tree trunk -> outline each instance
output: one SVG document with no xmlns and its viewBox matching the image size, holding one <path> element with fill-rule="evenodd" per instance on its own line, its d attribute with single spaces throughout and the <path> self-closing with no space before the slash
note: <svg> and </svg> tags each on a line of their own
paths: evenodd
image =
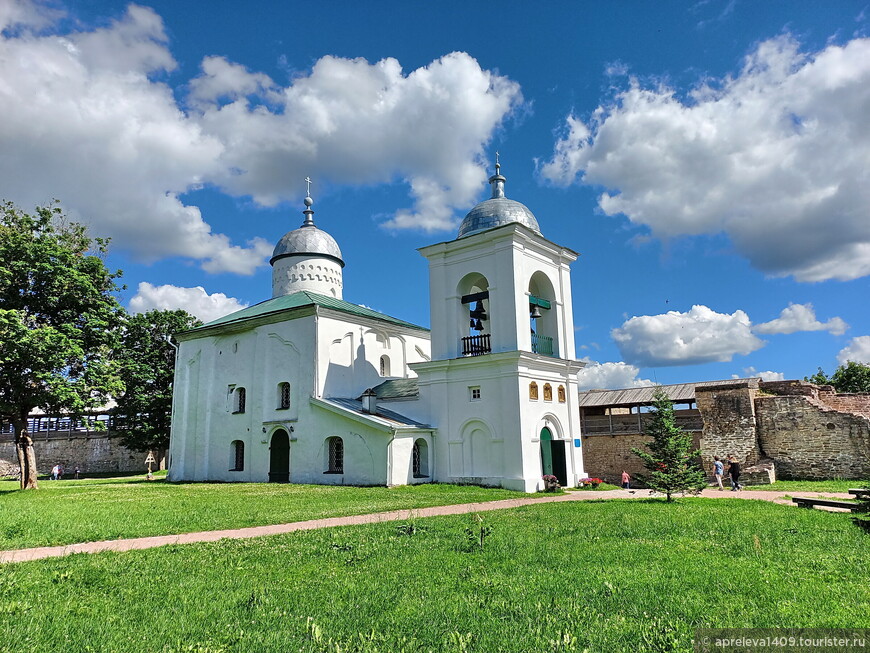
<svg viewBox="0 0 870 653">
<path fill-rule="evenodd" d="M 27 420 L 26 416 L 12 419 L 12 423 L 15 434 L 15 442 L 20 472 L 20 489 L 38 489 L 37 470 L 35 452 L 33 446 L 33 442 L 27 428 Z"/>
</svg>

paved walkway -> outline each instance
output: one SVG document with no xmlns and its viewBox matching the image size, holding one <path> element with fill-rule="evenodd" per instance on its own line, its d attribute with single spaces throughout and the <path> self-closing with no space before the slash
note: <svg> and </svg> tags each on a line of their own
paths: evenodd
<svg viewBox="0 0 870 653">
<path fill-rule="evenodd" d="M 505 509 L 540 503 L 626 498 L 641 499 L 651 497 L 648 490 L 621 490 L 598 492 L 574 491 L 559 495 L 535 495 L 530 497 L 486 502 L 399 510 L 369 514 L 328 518 L 274 525 L 158 536 L 79 543 L 69 545 L 0 551 L 0 564 L 36 560 L 79 553 L 119 552 L 140 549 L 148 549 L 167 545 L 217 541 L 223 539 L 243 539 L 339 526 L 368 524 L 434 516 L 463 514 Z M 702 497 L 752 499 L 793 505 L 786 492 L 745 490 L 737 493 L 708 489 L 702 492 Z M 852 497 L 846 493 L 795 492 L 801 496 L 813 497 L 822 496 L 847 499 Z"/>
</svg>

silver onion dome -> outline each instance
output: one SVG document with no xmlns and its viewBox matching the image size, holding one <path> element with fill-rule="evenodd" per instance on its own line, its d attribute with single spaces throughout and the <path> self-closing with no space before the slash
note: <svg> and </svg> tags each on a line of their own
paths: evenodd
<svg viewBox="0 0 870 653">
<path fill-rule="evenodd" d="M 337 243 L 331 235 L 315 226 L 313 218 L 313 211 L 311 207 L 314 201 L 307 195 L 304 201 L 306 208 L 303 212 L 306 216 L 302 225 L 297 229 L 286 233 L 279 241 L 274 249 L 270 264 L 281 258 L 292 256 L 320 256 L 332 259 L 344 267 L 344 263 L 340 249 Z"/>
<path fill-rule="evenodd" d="M 506 178 L 499 173 L 500 165 L 496 163 L 496 174 L 488 179 L 492 187 L 492 197 L 476 205 L 466 216 L 460 226 L 457 239 L 510 223 L 519 223 L 528 227 L 540 235 L 542 235 L 537 221 L 533 213 L 522 203 L 506 198 L 504 194 L 504 185 Z"/>
</svg>

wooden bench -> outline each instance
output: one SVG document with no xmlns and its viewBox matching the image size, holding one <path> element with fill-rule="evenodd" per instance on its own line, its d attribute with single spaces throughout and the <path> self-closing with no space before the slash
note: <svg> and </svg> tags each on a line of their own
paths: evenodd
<svg viewBox="0 0 870 653">
<path fill-rule="evenodd" d="M 812 508 L 817 506 L 837 508 L 847 509 L 853 512 L 859 507 L 858 504 L 852 502 L 840 500 L 813 498 L 805 498 L 793 497 L 792 501 L 800 507 L 812 509 Z"/>
<path fill-rule="evenodd" d="M 853 489 L 848 489 L 848 493 L 855 496 L 857 498 L 867 498 L 870 494 L 870 489 L 862 488 L 851 488 Z"/>
</svg>

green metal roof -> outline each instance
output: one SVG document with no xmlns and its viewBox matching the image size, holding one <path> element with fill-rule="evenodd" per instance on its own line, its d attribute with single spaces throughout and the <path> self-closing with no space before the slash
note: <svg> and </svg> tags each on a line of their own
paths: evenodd
<svg viewBox="0 0 870 653">
<path fill-rule="evenodd" d="M 419 397 L 419 386 L 417 378 L 408 378 L 406 379 L 394 379 L 388 380 L 374 387 L 373 389 L 379 399 L 395 399 Z"/>
<path fill-rule="evenodd" d="M 319 306 L 359 317 L 368 318 L 406 328 L 429 332 L 427 328 L 398 319 L 359 305 L 308 291 L 300 291 L 292 294 L 276 297 L 235 312 L 186 332 L 191 333 L 223 325 L 238 323 L 254 318 L 307 306 Z"/>
</svg>

